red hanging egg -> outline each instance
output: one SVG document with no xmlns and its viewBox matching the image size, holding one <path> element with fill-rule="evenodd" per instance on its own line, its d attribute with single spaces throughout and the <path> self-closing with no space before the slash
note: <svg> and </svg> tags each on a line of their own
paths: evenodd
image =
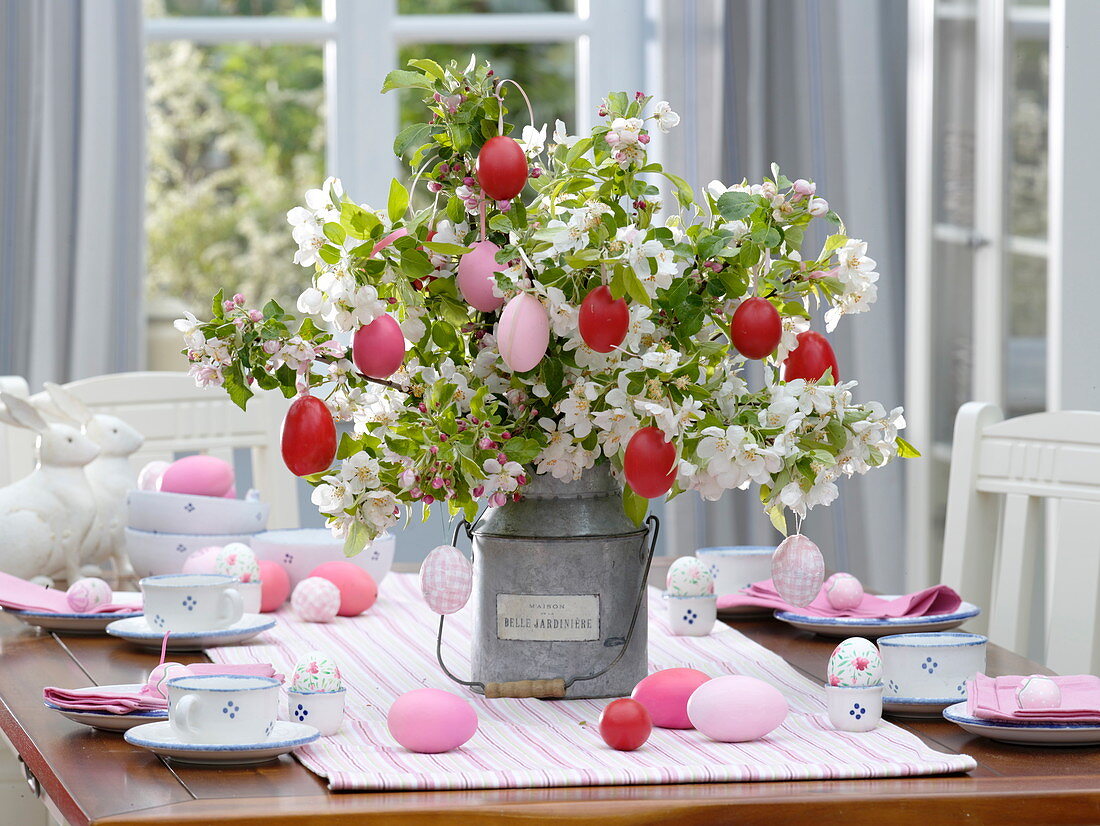
<svg viewBox="0 0 1100 826">
<path fill-rule="evenodd" d="M 774 352 L 780 342 L 782 334 L 782 322 L 778 311 L 770 301 L 759 297 L 752 297 L 741 303 L 733 314 L 730 326 L 730 335 L 731 341 L 738 352 L 750 359 L 762 359 Z"/>
<path fill-rule="evenodd" d="M 800 378 L 809 381 L 818 381 L 830 367 L 834 383 L 839 382 L 840 378 L 836 356 L 827 339 L 819 333 L 812 331 L 798 333 L 798 347 L 789 354 L 784 362 L 784 380 L 788 382 Z"/>
<path fill-rule="evenodd" d="M 676 479 L 677 459 L 675 446 L 666 440 L 662 431 L 655 427 L 649 426 L 640 429 L 632 436 L 627 446 L 624 458 L 624 474 L 627 482 L 636 494 L 648 499 L 664 495 L 671 489 Z"/>
<path fill-rule="evenodd" d="M 587 345 L 597 352 L 604 353 L 610 352 L 625 340 L 630 320 L 628 307 L 624 299 L 614 299 L 608 286 L 602 285 L 590 291 L 581 302 L 578 319 L 580 334 Z"/>
<path fill-rule="evenodd" d="M 337 451 L 337 436 L 334 422 L 330 412 L 322 400 L 310 395 L 301 395 L 292 403 L 284 419 L 281 431 L 281 451 L 286 466 L 295 476 L 306 476 L 325 471 L 331 466 Z"/>
<path fill-rule="evenodd" d="M 486 141 L 479 153 L 477 161 L 477 174 L 483 192 L 494 200 L 509 201 L 521 192 L 527 181 L 528 175 L 527 160 L 522 148 L 514 139 L 506 136 L 496 136 Z"/>
<path fill-rule="evenodd" d="M 385 379 L 392 375 L 401 366 L 405 352 L 405 341 L 398 322 L 387 314 L 383 314 L 370 323 L 359 328 L 353 337 L 353 361 L 361 373 L 372 378 Z"/>
</svg>

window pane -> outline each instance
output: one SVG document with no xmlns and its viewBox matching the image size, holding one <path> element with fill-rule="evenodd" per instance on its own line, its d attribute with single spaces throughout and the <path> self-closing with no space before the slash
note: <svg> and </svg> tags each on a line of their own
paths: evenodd
<svg viewBox="0 0 1100 826">
<path fill-rule="evenodd" d="M 1046 355 L 1046 301 L 1047 261 L 1045 257 L 1014 254 L 1006 257 L 1008 272 L 1007 292 L 1008 298 L 1007 340 L 1005 358 L 1005 414 L 1011 417 L 1045 409 Z"/>
<path fill-rule="evenodd" d="M 147 17 L 180 16 L 320 16 L 322 0 L 144 0 L 143 6 Z"/>
<path fill-rule="evenodd" d="M 948 445 L 952 440 L 954 421 L 959 406 L 972 398 L 971 387 L 973 352 L 972 308 L 973 304 L 973 252 L 969 246 L 937 240 L 933 247 L 933 310 L 931 336 L 934 410 L 932 424 L 934 442 Z"/>
<path fill-rule="evenodd" d="M 973 226 L 974 216 L 975 68 L 976 46 L 976 23 L 971 19 L 942 19 L 937 21 L 936 42 L 935 139 L 937 144 L 933 156 L 938 164 L 936 184 L 936 211 L 934 222 L 969 228 Z"/>
<path fill-rule="evenodd" d="M 574 0 L 398 0 L 397 6 L 399 14 L 495 13 L 530 13 L 573 12 L 575 7 Z"/>
<path fill-rule="evenodd" d="M 1045 237 L 1047 230 L 1047 145 L 1049 62 L 1049 46 L 1047 38 L 1015 39 L 1012 45 L 1012 83 L 1008 112 L 1011 134 L 1009 146 L 1009 225 L 1013 234 L 1035 237 Z"/>
<path fill-rule="evenodd" d="M 318 185 L 324 173 L 324 133 L 322 55 L 321 46 L 232 44 L 203 47 L 181 41 L 149 44 L 147 54 L 148 168 L 147 193 L 148 293 L 151 314 L 169 302 L 199 313 L 209 306 L 209 297 L 224 287 L 228 295 L 240 290 L 253 300 L 268 296 L 278 298 L 290 308 L 299 293 L 304 271 L 293 263 L 294 245 L 284 216 L 289 208 L 300 202 L 304 190 Z"/>
</svg>

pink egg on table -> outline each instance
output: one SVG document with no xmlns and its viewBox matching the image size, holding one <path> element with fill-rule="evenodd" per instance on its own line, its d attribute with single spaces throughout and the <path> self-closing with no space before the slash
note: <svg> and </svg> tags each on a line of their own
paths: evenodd
<svg viewBox="0 0 1100 826">
<path fill-rule="evenodd" d="M 159 488 L 162 492 L 219 497 L 223 497 L 235 484 L 233 467 L 227 462 L 217 457 L 205 455 L 193 455 L 176 460 L 164 471 Z"/>
<path fill-rule="evenodd" d="M 191 553 L 184 561 L 181 572 L 188 574 L 212 574 L 217 573 L 217 558 L 222 549 L 222 546 L 207 546 Z"/>
<path fill-rule="evenodd" d="M 419 577 L 420 588 L 425 600 L 432 611 L 441 614 L 452 614 L 465 606 L 471 596 L 473 575 L 472 566 L 468 558 L 456 547 L 449 545 L 443 545 L 435 548 L 428 554 L 421 566 Z"/>
<path fill-rule="evenodd" d="M 504 266 L 496 262 L 495 255 L 500 250 L 498 246 L 487 240 L 474 242 L 472 251 L 461 256 L 458 263 L 456 282 L 459 290 L 466 302 L 476 309 L 485 312 L 495 311 L 503 305 L 504 299 L 496 296 L 492 291 L 495 283 L 494 273 L 502 270 Z"/>
<path fill-rule="evenodd" d="M 687 702 L 696 689 L 711 678 L 702 672 L 692 668 L 671 668 L 655 672 L 642 679 L 635 687 L 631 694 L 632 698 L 643 704 L 649 712 L 653 724 L 658 727 L 673 729 L 689 729 L 693 727 L 687 712 Z"/>
<path fill-rule="evenodd" d="M 403 334 L 397 321 L 391 316 L 384 314 L 367 324 L 359 328 L 354 335 L 352 348 L 354 364 L 359 371 L 370 378 L 386 379 L 399 369 L 405 356 L 405 342 Z"/>
<path fill-rule="evenodd" d="M 788 705 L 784 697 L 775 687 L 756 678 L 738 675 L 727 675 L 712 679 L 701 685 L 688 699 L 687 712 L 692 725 L 707 737 L 722 742 L 743 742 L 762 738 L 779 726 L 788 714 Z"/>
<path fill-rule="evenodd" d="M 459 747 L 466 743 L 477 731 L 478 719 L 475 710 L 467 701 L 447 691 L 431 688 L 423 688 L 408 692 L 397 698 L 391 706 L 387 715 L 387 723 L 390 733 L 398 743 L 413 752 L 432 754 L 446 752 Z"/>
<path fill-rule="evenodd" d="M 291 600 L 292 608 L 301 619 L 310 622 L 330 622 L 337 616 L 340 608 L 340 592 L 336 585 L 326 579 L 319 577 L 308 577 L 297 584 L 292 593 Z"/>
<path fill-rule="evenodd" d="M 818 595 L 824 580 L 824 559 L 817 545 L 804 535 L 797 534 L 787 537 L 777 548 L 772 559 L 772 580 L 778 594 L 785 601 L 794 606 L 803 607 L 809 604 Z"/>
<path fill-rule="evenodd" d="M 75 581 L 67 590 L 66 594 L 68 606 L 75 612 L 80 613 L 90 612 L 101 605 L 109 604 L 112 600 L 113 594 L 110 586 L 105 580 L 95 577 L 87 577 Z"/>
<path fill-rule="evenodd" d="M 856 577 L 848 573 L 835 573 L 825 581 L 824 586 L 827 600 L 831 607 L 838 610 L 849 610 L 858 607 L 864 598 L 864 590 L 862 585 Z"/>
<path fill-rule="evenodd" d="M 258 565 L 260 570 L 261 592 L 261 612 L 266 613 L 276 611 L 285 603 L 291 592 L 290 578 L 285 568 L 277 562 L 270 560 L 259 560 Z"/>
<path fill-rule="evenodd" d="M 148 491 L 156 491 L 160 489 L 161 480 L 170 463 L 160 460 L 157 460 L 149 462 L 143 466 L 138 475 L 137 482 L 137 486 L 139 490 Z"/>
<path fill-rule="evenodd" d="M 375 603 L 378 593 L 378 587 L 370 573 L 353 563 L 341 559 L 320 564 L 311 572 L 310 577 L 320 577 L 328 580 L 338 587 L 340 594 L 340 607 L 337 615 L 350 617 L 360 615 L 366 611 Z"/>
<path fill-rule="evenodd" d="M 510 300 L 505 307 L 496 328 L 497 347 L 505 364 L 515 372 L 525 372 L 537 366 L 547 352 L 550 331 L 548 314 L 542 302 L 532 295 L 520 292 Z"/>
</svg>

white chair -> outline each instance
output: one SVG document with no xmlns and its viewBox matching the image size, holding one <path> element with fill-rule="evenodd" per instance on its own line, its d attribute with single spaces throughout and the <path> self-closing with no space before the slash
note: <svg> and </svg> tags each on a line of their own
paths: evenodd
<svg viewBox="0 0 1100 826">
<path fill-rule="evenodd" d="M 941 580 L 984 609 L 984 616 L 970 625 L 988 632 L 991 641 L 1018 652 L 1026 652 L 1033 622 L 1044 624 L 1045 662 L 1060 673 L 1096 673 L 1100 667 L 1100 412 L 1082 411 L 1046 412 L 1005 420 L 998 406 L 971 401 L 960 408 L 955 421 Z M 1032 616 L 1036 582 L 1045 583 L 1046 617 Z M 1043 529 L 1044 500 L 1053 501 L 1048 513 L 1052 524 Z"/>
<path fill-rule="evenodd" d="M 77 381 L 64 385 L 95 411 L 117 416 L 137 428 L 146 437 L 143 447 L 131 459 L 136 472 L 149 460 L 172 460 L 179 453 L 199 452 L 219 456 L 232 464 L 234 449 L 249 449 L 251 456 L 252 483 L 271 506 L 269 528 L 299 527 L 297 480 L 282 463 L 279 447 L 281 423 L 289 402 L 276 393 L 261 393 L 250 399 L 247 412 L 240 410 L 222 390 L 200 390 L 186 373 L 167 372 L 135 372 L 106 375 Z M 13 428 L 0 426 L 0 485 L 24 476 L 34 467 L 34 435 Z M 0 388 L 18 386 L 19 377 L 0 377 Z"/>
</svg>

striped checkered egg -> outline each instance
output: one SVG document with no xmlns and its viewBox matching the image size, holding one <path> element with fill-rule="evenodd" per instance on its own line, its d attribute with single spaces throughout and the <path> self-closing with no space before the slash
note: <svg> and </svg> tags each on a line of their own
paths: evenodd
<svg viewBox="0 0 1100 826">
<path fill-rule="evenodd" d="M 824 561 L 820 550 L 816 544 L 802 534 L 788 536 L 777 548 L 772 559 L 772 579 L 776 590 L 781 598 L 792 606 L 803 607 L 813 601 L 821 589 L 824 579 Z"/>
<path fill-rule="evenodd" d="M 714 583 L 709 567 L 693 556 L 685 556 L 677 559 L 670 565 L 666 579 L 666 588 L 669 594 L 676 596 L 704 596 L 714 593 Z"/>
<path fill-rule="evenodd" d="M 442 545 L 433 549 L 424 560 L 420 570 L 419 580 L 422 593 L 429 607 L 435 612 L 441 614 L 451 614 L 466 606 L 472 591 L 473 572 L 470 562 L 458 548 L 450 545 Z"/>
<path fill-rule="evenodd" d="M 853 637 L 845 640 L 836 646 L 828 662 L 827 675 L 829 685 L 834 686 L 853 687 L 874 686 L 882 683 L 883 665 L 879 652 L 875 645 L 868 640 L 860 637 Z"/>
</svg>

